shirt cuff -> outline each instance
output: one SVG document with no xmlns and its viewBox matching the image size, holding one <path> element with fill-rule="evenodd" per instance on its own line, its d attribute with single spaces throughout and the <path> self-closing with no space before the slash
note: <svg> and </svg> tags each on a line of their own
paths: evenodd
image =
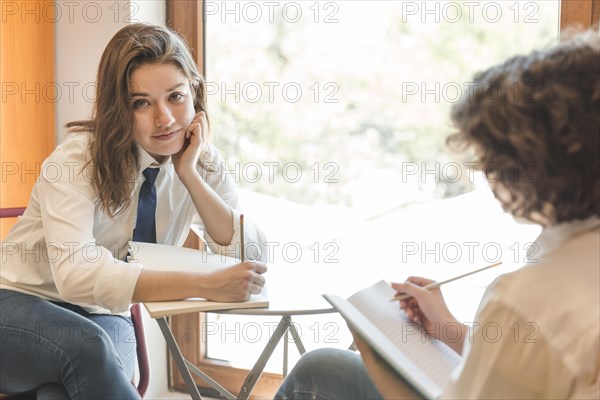
<svg viewBox="0 0 600 400">
<path fill-rule="evenodd" d="M 107 263 L 103 266 L 97 280 L 97 283 L 94 289 L 94 298 L 97 305 L 107 309 L 112 313 L 122 313 L 127 312 L 131 304 L 137 282 L 143 266 L 139 263 L 127 263 L 122 261 L 118 261 L 113 265 Z"/>
</svg>

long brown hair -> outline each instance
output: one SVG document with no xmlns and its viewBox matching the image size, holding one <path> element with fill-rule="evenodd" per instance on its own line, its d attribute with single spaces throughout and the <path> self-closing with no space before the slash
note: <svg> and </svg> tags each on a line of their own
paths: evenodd
<svg viewBox="0 0 600 400">
<path fill-rule="evenodd" d="M 597 30 L 570 37 L 552 49 L 534 52 L 526 56 L 516 56 L 497 66 L 475 76 L 476 89 L 453 107 L 452 118 L 458 132 L 448 138 L 448 143 L 454 147 L 473 146 L 488 180 L 494 183 L 491 188 L 505 210 L 515 215 L 548 225 L 600 215 L 600 52 L 600 43 Z"/>
<path fill-rule="evenodd" d="M 143 64 L 157 64 L 166 63 L 176 65 L 190 82 L 194 100 L 195 112 L 206 111 L 205 84 L 183 39 L 167 28 L 155 25 L 138 23 L 126 26 L 117 32 L 110 41 L 104 51 L 99 64 L 96 86 L 96 98 L 91 120 L 69 122 L 66 126 L 73 132 L 91 132 L 90 150 L 94 184 L 103 208 L 111 217 L 126 209 L 132 202 L 131 194 L 134 182 L 139 166 L 139 156 L 134 138 L 135 121 L 130 103 L 130 78 L 133 72 Z"/>
</svg>

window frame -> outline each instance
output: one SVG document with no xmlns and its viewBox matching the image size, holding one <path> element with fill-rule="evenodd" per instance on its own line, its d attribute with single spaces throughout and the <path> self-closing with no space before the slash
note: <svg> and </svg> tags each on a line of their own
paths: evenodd
<svg viewBox="0 0 600 400">
<path fill-rule="evenodd" d="M 202 340 L 202 324 L 205 318 L 204 313 L 194 313 L 170 317 L 169 322 L 175 338 L 184 357 L 232 393 L 237 395 L 249 371 L 245 369 L 235 368 L 225 361 L 207 358 L 206 341 Z M 166 16 L 167 26 L 179 33 L 186 41 L 192 52 L 192 56 L 202 74 L 206 77 L 205 56 L 205 15 L 204 0 L 166 0 Z M 269 373 L 265 372 L 261 376 L 253 391 L 253 395 L 261 397 L 271 397 L 280 385 L 283 378 L 281 374 Z M 170 354 L 168 359 L 169 387 L 177 390 L 186 391 L 186 386 Z M 218 393 L 197 376 L 193 375 L 193 379 L 203 395 L 219 397 Z M 199 249 L 202 242 L 191 230 L 185 246 Z"/>
<path fill-rule="evenodd" d="M 203 313 L 195 313 L 176 316 L 170 318 L 171 328 L 184 357 L 221 384 L 229 391 L 237 395 L 249 370 L 235 368 L 225 361 L 206 358 L 206 343 L 201 339 Z M 167 25 L 182 35 L 191 49 L 195 60 L 201 72 L 206 76 L 205 55 L 205 25 L 204 0 L 166 0 Z M 560 31 L 570 27 L 587 29 L 592 26 L 598 26 L 600 19 L 600 0 L 560 0 Z M 252 394 L 259 397 L 272 397 L 275 392 L 280 385 L 283 378 L 281 374 L 263 373 Z M 169 355 L 169 386 L 174 389 L 186 391 L 185 384 L 172 359 Z M 205 382 L 194 376 L 195 381 L 203 394 L 211 395 L 216 393 Z M 197 246 L 199 242 L 193 240 L 193 246 Z"/>
</svg>

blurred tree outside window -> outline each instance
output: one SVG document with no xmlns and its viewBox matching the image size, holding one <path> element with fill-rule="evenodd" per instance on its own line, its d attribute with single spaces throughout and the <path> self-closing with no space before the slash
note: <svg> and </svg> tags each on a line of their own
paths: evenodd
<svg viewBox="0 0 600 400">
<path fill-rule="evenodd" d="M 242 188 L 311 206 L 325 205 L 346 207 L 365 217 L 411 202 L 451 197 L 472 190 L 475 179 L 469 165 L 445 150 L 445 137 L 452 131 L 448 117 L 451 106 L 474 87 L 470 81 L 474 73 L 515 54 L 527 52 L 533 48 L 554 45 L 557 39 L 559 2 L 554 0 L 538 1 L 455 2 L 439 1 L 370 1 L 206 2 L 206 60 L 208 102 L 214 141 L 226 157 L 231 173 L 235 174 Z"/>
</svg>

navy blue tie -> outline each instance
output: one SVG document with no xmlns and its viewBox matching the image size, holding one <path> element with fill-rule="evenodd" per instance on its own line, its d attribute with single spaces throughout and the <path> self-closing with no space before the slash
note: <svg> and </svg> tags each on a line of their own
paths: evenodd
<svg viewBox="0 0 600 400">
<path fill-rule="evenodd" d="M 155 218 L 157 198 L 155 183 L 159 170 L 158 168 L 146 168 L 143 172 L 145 180 L 141 187 L 139 198 L 136 225 L 133 236 L 133 240 L 140 242 L 156 243 L 156 233 Z"/>
</svg>

